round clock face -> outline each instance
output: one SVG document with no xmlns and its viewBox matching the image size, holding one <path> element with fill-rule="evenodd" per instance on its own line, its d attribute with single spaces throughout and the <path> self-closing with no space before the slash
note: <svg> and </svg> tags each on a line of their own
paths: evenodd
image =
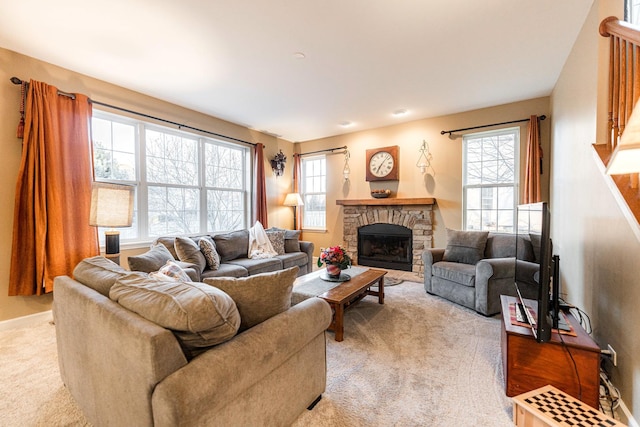
<svg viewBox="0 0 640 427">
<path fill-rule="evenodd" d="M 378 177 L 382 177 L 386 176 L 393 170 L 394 164 L 394 159 L 390 152 L 382 151 L 375 154 L 370 158 L 369 167 L 370 171 L 374 176 Z"/>
</svg>

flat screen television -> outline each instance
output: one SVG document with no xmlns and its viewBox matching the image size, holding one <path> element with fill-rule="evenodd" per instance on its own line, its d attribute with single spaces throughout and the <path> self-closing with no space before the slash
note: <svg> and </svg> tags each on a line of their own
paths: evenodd
<svg viewBox="0 0 640 427">
<path fill-rule="evenodd" d="M 553 248 L 550 236 L 550 213 L 546 202 L 530 204 L 525 204 L 517 206 L 517 216 L 516 239 L 519 243 L 521 239 L 530 240 L 534 252 L 533 257 L 537 265 L 537 271 L 532 276 L 534 281 L 538 284 L 536 319 L 530 318 L 528 308 L 523 310 L 531 325 L 533 334 L 538 342 L 546 342 L 550 340 L 552 329 L 558 329 L 559 309 L 559 257 L 553 255 Z M 525 275 L 524 271 L 529 263 L 529 274 L 531 270 L 530 263 L 521 260 L 531 259 L 531 254 L 522 254 L 527 245 L 516 244 L 516 255 L 515 282 L 519 294 L 518 283 Z"/>
</svg>

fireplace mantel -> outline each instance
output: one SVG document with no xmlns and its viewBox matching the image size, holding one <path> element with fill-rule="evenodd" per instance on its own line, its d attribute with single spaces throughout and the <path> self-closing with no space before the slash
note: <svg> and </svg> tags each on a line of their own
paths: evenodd
<svg viewBox="0 0 640 427">
<path fill-rule="evenodd" d="M 336 200 L 336 205 L 351 206 L 393 206 L 416 205 L 431 205 L 435 204 L 435 198 L 381 198 L 379 199 L 374 198 L 370 199 L 352 199 Z"/>
</svg>

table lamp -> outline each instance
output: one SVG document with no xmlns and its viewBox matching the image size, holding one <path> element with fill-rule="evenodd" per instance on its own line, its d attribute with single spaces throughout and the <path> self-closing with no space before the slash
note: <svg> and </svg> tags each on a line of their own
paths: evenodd
<svg viewBox="0 0 640 427">
<path fill-rule="evenodd" d="M 133 219 L 134 193 L 134 187 L 129 185 L 105 183 L 106 182 L 93 182 L 92 187 L 91 207 L 89 224 L 92 226 L 103 227 L 110 227 L 110 230 L 105 231 L 105 257 L 118 264 L 120 260 L 119 239 L 119 232 L 113 228 L 118 227 L 131 227 Z"/>
</svg>

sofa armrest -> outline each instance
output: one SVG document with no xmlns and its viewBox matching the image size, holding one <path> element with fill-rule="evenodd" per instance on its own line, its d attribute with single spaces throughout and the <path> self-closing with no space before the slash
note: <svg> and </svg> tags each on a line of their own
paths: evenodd
<svg viewBox="0 0 640 427">
<path fill-rule="evenodd" d="M 332 314 L 329 304 L 318 298 L 311 298 L 247 330 L 230 340 L 211 349 L 192 360 L 188 365 L 170 375 L 157 386 L 153 394 L 152 403 L 156 425 L 195 425 L 199 419 L 213 418 L 215 414 L 266 376 L 293 357 L 317 337 L 323 335 L 331 320 Z"/>
<path fill-rule="evenodd" d="M 313 254 L 315 248 L 314 243 L 309 241 L 301 241 L 303 240 L 299 241 L 301 251 L 306 253 L 308 257 L 308 265 L 309 267 L 308 272 L 312 272 Z"/>
<path fill-rule="evenodd" d="M 432 293 L 432 284 L 431 280 L 432 276 L 432 267 L 434 263 L 442 261 L 445 249 L 441 248 L 429 248 L 424 250 L 422 255 L 424 270 L 424 286 L 427 293 Z"/>
<path fill-rule="evenodd" d="M 515 292 L 515 257 L 508 258 L 492 258 L 480 260 L 476 265 L 476 275 L 475 279 L 476 297 L 475 305 L 478 312 L 488 316 L 501 312 L 500 295 L 513 295 Z"/>
<path fill-rule="evenodd" d="M 157 325 L 128 310 L 88 287 L 66 276 L 57 276 L 55 280 L 53 311 L 55 323 L 59 365 L 63 382 L 91 424 L 153 426 L 152 412 L 149 404 L 153 390 L 157 383 L 187 364 L 186 359 L 175 336 L 168 330 Z"/>
</svg>

